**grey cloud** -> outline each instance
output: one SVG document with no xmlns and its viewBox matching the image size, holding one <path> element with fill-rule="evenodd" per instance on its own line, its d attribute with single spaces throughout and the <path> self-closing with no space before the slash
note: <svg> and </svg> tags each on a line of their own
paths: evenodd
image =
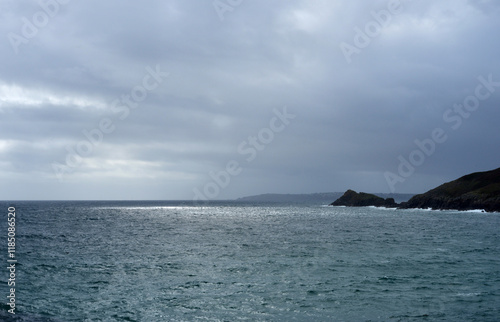
<svg viewBox="0 0 500 322">
<path fill-rule="evenodd" d="M 23 88 L 24 98 L 13 92 L 0 92 L 0 175 L 7 184 L 0 192 L 3 199 L 58 198 L 86 198 L 191 199 L 194 188 L 202 188 L 210 180 L 209 171 L 222 171 L 230 160 L 238 161 L 243 170 L 217 198 L 232 198 L 251 193 L 340 191 L 350 188 L 366 191 L 389 191 L 384 172 L 397 172 L 400 155 L 406 158 L 417 148 L 414 141 L 428 139 L 435 128 L 442 128 L 448 137 L 396 190 L 402 192 L 419 192 L 466 173 L 498 167 L 499 88 L 454 130 L 443 118 L 445 112 L 474 93 L 479 77 L 491 75 L 500 82 L 500 43 L 494 32 L 499 26 L 500 7 L 493 1 L 402 1 L 401 13 L 392 16 L 389 24 L 348 62 L 340 48 L 342 42 L 353 44 L 357 26 L 362 29 L 374 19 L 372 12 L 387 10 L 389 1 L 296 1 L 244 1 L 221 20 L 210 1 L 151 1 L 147 3 L 111 1 L 69 1 L 31 38 L 14 52 L 7 35 L 22 32 L 23 17 L 29 19 L 42 9 L 38 3 L 2 3 L 0 30 L 5 40 L 0 43 L 0 55 L 5 63 L 0 66 L 0 88 Z M 66 148 L 86 139 L 81 131 L 96 129 L 103 118 L 111 118 L 115 127 L 79 166 L 72 168 L 63 182 L 58 181 L 52 169 L 53 162 L 65 163 Z M 296 116 L 250 163 L 238 150 L 238 145 L 268 126 L 274 110 L 285 107 Z M 113 102 L 140 85 L 148 66 L 158 66 L 170 75 L 125 117 L 111 107 Z M 67 97 L 83 99 L 91 106 L 78 107 Z M 36 99 L 40 100 L 38 106 L 28 105 L 23 99 Z M 9 183 L 17 188 L 8 191 Z"/>
</svg>

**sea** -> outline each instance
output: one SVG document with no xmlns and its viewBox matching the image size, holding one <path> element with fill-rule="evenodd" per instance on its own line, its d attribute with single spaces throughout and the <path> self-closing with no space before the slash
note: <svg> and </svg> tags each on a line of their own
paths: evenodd
<svg viewBox="0 0 500 322">
<path fill-rule="evenodd" d="M 2 201 L 0 205 L 3 219 L 0 223 L 0 250 L 4 268 L 0 274 L 2 303 L 0 313 L 1 321 L 500 321 L 500 213 L 389 209 L 369 207 L 356 208 L 336 207 L 311 203 L 297 204 L 215 201 L 198 204 L 187 201 Z M 15 227 L 15 245 L 8 245 L 9 227 Z M 9 208 L 15 211 L 15 224 L 9 226 Z M 15 286 L 8 286 L 12 281 L 13 266 Z"/>
</svg>

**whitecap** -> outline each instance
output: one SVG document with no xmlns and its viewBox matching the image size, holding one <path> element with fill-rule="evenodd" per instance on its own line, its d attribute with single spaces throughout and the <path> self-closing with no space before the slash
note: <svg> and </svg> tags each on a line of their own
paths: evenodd
<svg viewBox="0 0 500 322">
<path fill-rule="evenodd" d="M 458 293 L 457 296 L 465 297 L 478 296 L 482 294 L 479 292 L 473 292 L 469 293 Z"/>
</svg>

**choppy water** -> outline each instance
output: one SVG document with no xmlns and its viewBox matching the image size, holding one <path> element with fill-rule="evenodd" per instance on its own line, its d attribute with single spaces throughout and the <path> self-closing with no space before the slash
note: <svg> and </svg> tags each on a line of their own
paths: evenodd
<svg viewBox="0 0 500 322">
<path fill-rule="evenodd" d="M 7 267 L 7 205 L 14 205 L 17 210 L 17 231 L 16 320 L 22 321 L 292 321 L 500 321 L 500 214 L 460 212 L 326 207 L 318 205 L 289 206 L 218 203 L 194 207 L 188 203 L 176 202 L 15 202 L 1 205 L 5 216 L 0 226 L 5 236 L 0 246 L 3 262 Z M 8 270 L 1 274 L 3 299 L 8 295 Z M 0 319 L 9 320 L 8 306 L 3 304 Z"/>
</svg>

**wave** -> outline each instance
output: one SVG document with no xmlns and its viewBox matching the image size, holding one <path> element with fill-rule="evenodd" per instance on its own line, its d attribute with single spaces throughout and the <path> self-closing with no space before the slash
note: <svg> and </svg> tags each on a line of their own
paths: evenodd
<svg viewBox="0 0 500 322">
<path fill-rule="evenodd" d="M 489 212 L 484 209 L 472 209 L 468 210 L 448 209 L 433 209 L 429 207 L 430 208 L 411 208 L 397 209 L 400 210 L 411 211 L 415 211 L 444 212 L 452 212 L 471 213 L 486 213 L 484 214 L 491 213 L 500 213 L 498 212 Z"/>
<path fill-rule="evenodd" d="M 128 206 L 121 206 L 123 207 L 117 206 L 115 207 L 113 206 L 109 207 L 96 207 L 93 209 L 103 209 L 107 210 L 111 209 L 122 210 L 146 210 L 173 209 L 177 209 L 175 210 L 183 209 L 187 209 L 200 208 L 196 206 L 136 206 L 132 207 Z"/>
</svg>

